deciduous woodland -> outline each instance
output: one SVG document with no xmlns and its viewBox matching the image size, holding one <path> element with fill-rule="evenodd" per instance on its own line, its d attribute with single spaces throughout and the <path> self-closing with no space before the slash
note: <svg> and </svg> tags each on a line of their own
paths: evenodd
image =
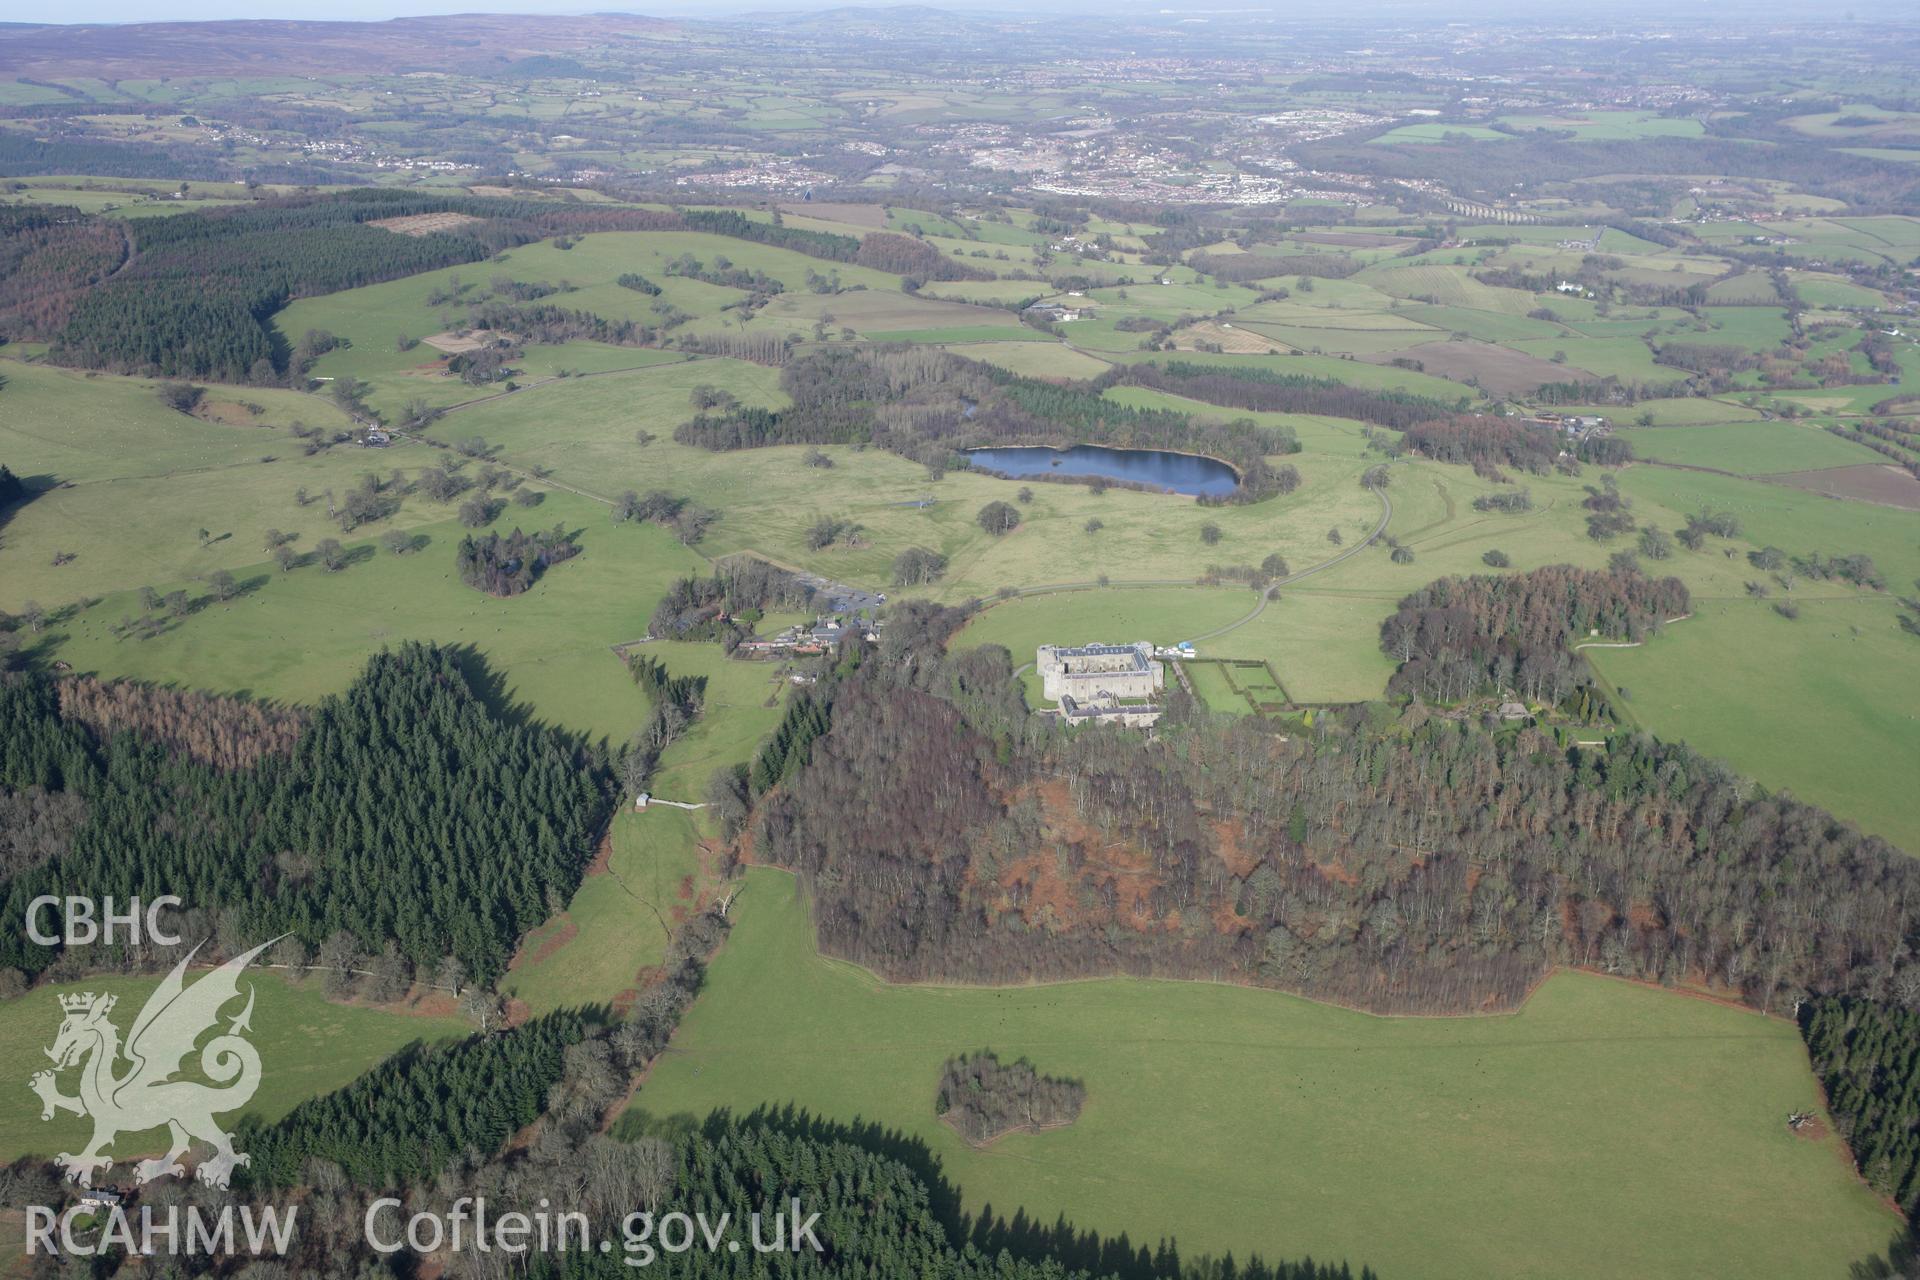
<svg viewBox="0 0 1920 1280">
<path fill-rule="evenodd" d="M 85 822 L 49 822 L 50 855 L 10 869 L 0 896 L 16 921 L 34 896 L 77 887 L 119 900 L 175 894 L 199 913 L 196 932 L 224 938 L 267 938 L 290 931 L 310 947 L 338 937 L 374 953 L 392 947 L 407 964 L 433 967 L 449 955 L 482 984 L 501 972 L 521 935 L 548 917 L 576 886 L 608 809 L 604 771 L 550 731 L 503 719 L 477 694 L 455 650 L 413 644 L 374 656 L 353 687 L 316 705 L 289 750 L 283 726 L 237 712 L 210 714 L 194 700 L 129 697 L 130 713 L 101 693 L 71 696 L 65 715 L 56 682 L 37 675 L 11 675 L 0 684 L 0 796 L 62 797 Z M 0 941 L 0 965 L 35 973 L 59 962 L 59 954 L 10 929 Z"/>
<path fill-rule="evenodd" d="M 1442 578 L 1400 600 L 1398 610 L 1381 624 L 1380 647 L 1400 663 L 1388 689 L 1450 703 L 1474 693 L 1515 691 L 1531 702 L 1560 703 L 1592 677 L 1568 648 L 1575 638 L 1592 634 L 1613 641 L 1639 642 L 1664 622 L 1685 614 L 1690 606 L 1688 588 L 1675 577 L 1655 579 L 1636 572 L 1583 570 L 1561 564 L 1522 574 Z"/>
<path fill-rule="evenodd" d="M 821 947 L 899 980 L 1020 981 L 1119 973 L 1216 978 L 1269 985 L 1384 1012 L 1461 1012 L 1514 1006 L 1552 965 L 1568 963 L 1664 983 L 1707 983 L 1765 1009 L 1784 1009 L 1805 993 L 1879 993 L 1914 967 L 1903 942 L 1920 920 L 1920 867 L 1895 849 L 1785 795 L 1771 796 L 1683 746 L 1625 736 L 1606 751 L 1564 747 L 1531 727 L 1492 732 L 1475 722 L 1379 705 L 1317 716 L 1310 734 L 1280 737 L 1256 720 L 1211 718 L 1173 690 L 1158 735 L 1057 730 L 1027 715 L 1010 690 L 1009 655 L 991 646 L 936 661 L 928 643 L 958 623 L 953 611 L 924 611 L 888 630 L 879 651 L 831 691 L 831 730 L 811 743 L 810 760 L 760 802 L 753 831 L 756 857 L 796 869 L 807 881 Z"/>
</svg>

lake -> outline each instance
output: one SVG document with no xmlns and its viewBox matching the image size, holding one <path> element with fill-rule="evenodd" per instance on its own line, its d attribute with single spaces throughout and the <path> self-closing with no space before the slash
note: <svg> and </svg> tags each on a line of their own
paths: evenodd
<svg viewBox="0 0 1920 1280">
<path fill-rule="evenodd" d="M 1116 449 L 1091 445 L 1079 445 L 1063 450 L 1045 447 L 1005 447 L 981 448 L 964 451 L 974 467 L 1014 478 L 1051 475 L 1104 478 L 1189 495 L 1222 497 L 1233 493 L 1240 481 L 1235 469 L 1214 458 L 1160 450 Z"/>
</svg>

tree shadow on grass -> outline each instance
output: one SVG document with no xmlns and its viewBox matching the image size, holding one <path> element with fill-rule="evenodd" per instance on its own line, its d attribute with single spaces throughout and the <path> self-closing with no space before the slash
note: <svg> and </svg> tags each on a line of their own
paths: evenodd
<svg viewBox="0 0 1920 1280">
<path fill-rule="evenodd" d="M 1056 1261 L 1068 1270 L 1121 1280 L 1373 1280 L 1375 1273 L 1364 1265 L 1357 1273 L 1346 1263 L 1328 1264 L 1311 1260 L 1268 1262 L 1255 1255 L 1242 1262 L 1229 1255 L 1183 1258 L 1175 1240 L 1162 1238 L 1154 1247 L 1134 1244 L 1126 1233 L 1110 1238 L 1075 1226 L 1063 1215 L 1048 1225 L 1018 1209 L 1010 1219 L 997 1215 L 990 1204 L 983 1204 L 977 1216 L 963 1210 L 960 1191 L 945 1174 L 940 1156 L 918 1137 L 857 1118 L 850 1123 L 826 1119 L 791 1104 L 763 1105 L 737 1118 L 729 1107 L 713 1111 L 703 1121 L 687 1113 L 656 1117 L 637 1110 L 622 1116 L 613 1133 L 626 1141 L 645 1135 L 673 1139 L 700 1132 L 715 1138 L 730 1128 L 758 1128 L 822 1142 L 851 1144 L 906 1166 L 926 1186 L 930 1208 L 956 1250 L 971 1246 L 989 1259 L 1003 1252 L 1028 1262 Z"/>
<path fill-rule="evenodd" d="M 563 726 L 541 716 L 530 702 L 515 699 L 504 672 L 495 665 L 484 651 L 472 643 L 442 645 L 450 651 L 473 692 L 494 716 L 515 726 L 536 730 L 550 735 L 565 747 L 577 753 L 592 755 L 596 751 L 588 733 Z M 605 748 L 604 738 L 599 747 Z"/>
<path fill-rule="evenodd" d="M 10 472 L 0 478 L 0 532 L 22 510 L 40 496 L 61 485 L 56 476 L 50 473 L 17 476 Z"/>
</svg>

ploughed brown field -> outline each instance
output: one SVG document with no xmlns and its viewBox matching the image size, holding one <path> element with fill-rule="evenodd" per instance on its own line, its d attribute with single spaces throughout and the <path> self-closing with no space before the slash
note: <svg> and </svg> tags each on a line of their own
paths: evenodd
<svg viewBox="0 0 1920 1280">
<path fill-rule="evenodd" d="M 1920 480 L 1902 468 L 1888 464 L 1860 464 L 1835 468 L 1779 473 L 1764 476 L 1765 480 L 1839 497 L 1900 507 L 1920 511 Z"/>
<path fill-rule="evenodd" d="M 1529 394 L 1545 383 L 1587 380 L 1594 375 L 1571 364 L 1562 364 L 1488 343 L 1448 341 L 1422 344 L 1413 350 L 1359 354 L 1358 360 L 1385 365 L 1398 357 L 1417 359 L 1425 373 L 1464 382 L 1473 378 L 1491 394 L 1503 396 Z"/>
<path fill-rule="evenodd" d="M 467 214 L 448 212 L 438 212 L 395 217 L 370 221 L 368 225 L 388 230 L 400 234 L 418 237 L 440 232 L 456 230 L 462 226 L 482 220 Z"/>
</svg>

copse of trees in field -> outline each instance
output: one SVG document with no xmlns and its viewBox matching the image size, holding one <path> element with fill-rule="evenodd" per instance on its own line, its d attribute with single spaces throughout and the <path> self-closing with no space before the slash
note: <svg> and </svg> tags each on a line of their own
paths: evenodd
<svg viewBox="0 0 1920 1280">
<path fill-rule="evenodd" d="M 1204 454 L 1226 461 L 1240 476 L 1232 501 L 1254 501 L 1290 491 L 1300 483 L 1297 470 L 1270 465 L 1268 455 L 1297 452 L 1300 446 L 1290 430 L 1256 426 L 1250 419 L 1217 424 L 1167 410 L 1132 407 L 1104 399 L 1097 384 L 1061 385 L 1038 381 L 926 347 L 824 348 L 784 364 L 780 383 L 793 403 L 781 411 L 725 404 L 679 425 L 675 440 L 715 451 L 785 444 L 875 444 L 931 467 L 946 468 L 964 448 L 988 445 L 1070 445 L 1090 442 L 1117 448 L 1164 448 Z"/>
<path fill-rule="evenodd" d="M 1557 704 L 1590 679 L 1568 645 L 1591 632 L 1611 640 L 1642 641 L 1663 623 L 1689 612 L 1691 596 L 1682 581 L 1620 570 L 1588 570 L 1559 564 L 1520 574 L 1442 578 L 1403 598 L 1395 612 L 1380 625 L 1380 648 L 1400 664 L 1388 685 L 1389 694 L 1413 694 L 1446 702 L 1485 692 L 1516 691 L 1530 701 Z"/>
<path fill-rule="evenodd" d="M 803 610 L 809 608 L 816 593 L 813 586 L 792 573 L 751 556 L 735 556 L 718 562 L 711 576 L 676 579 L 659 602 L 649 620 L 648 635 L 663 639 L 719 641 L 730 649 L 752 634 L 753 626 L 766 610 Z"/>
<path fill-rule="evenodd" d="M 970 1143 L 982 1146 L 1005 1134 L 1018 1131 L 1035 1132 L 1072 1123 L 1078 1117 L 1087 1092 L 1081 1081 L 1044 1076 L 1025 1058 L 1004 1065 L 991 1050 L 949 1058 L 944 1065 L 935 1098 L 935 1114 L 947 1122 Z"/>
<path fill-rule="evenodd" d="M 949 565 L 948 557 L 941 553 L 920 547 L 910 547 L 898 554 L 893 561 L 891 574 L 892 586 L 926 586 L 938 581 L 945 576 Z"/>
<path fill-rule="evenodd" d="M 295 963 L 319 949 L 337 967 L 354 968 L 355 957 L 388 951 L 388 969 L 438 968 L 449 958 L 482 985 L 502 972 L 520 936 L 547 918 L 577 885 L 609 807 L 606 770 L 551 732 L 497 716 L 468 679 L 471 658 L 451 649 L 411 644 L 374 656 L 354 685 L 314 706 L 290 752 L 282 753 L 282 730 L 267 725 L 264 741 L 215 745 L 210 754 L 242 765 L 225 769 L 196 760 L 192 744 L 202 736 L 251 734 L 250 717 L 151 700 L 134 713 L 104 715 L 92 694 L 75 705 L 110 727 L 104 736 L 62 713 L 58 682 L 27 673 L 0 682 L 0 792 L 71 797 L 87 821 L 70 829 L 51 824 L 31 856 L 18 856 L 0 891 L 6 910 L 24 920 L 27 901 L 42 894 L 133 897 L 180 896 L 218 950 L 231 954 L 242 941 L 294 933 Z M 0 966 L 37 974 L 62 957 L 13 929 L 0 938 Z"/>
<path fill-rule="evenodd" d="M 663 490 L 654 490 L 643 496 L 632 490 L 627 490 L 615 501 L 610 513 L 615 522 L 648 522 L 672 530 L 684 545 L 691 546 L 702 540 L 710 527 L 719 517 L 719 513 L 689 499 L 673 495 Z"/>
<path fill-rule="evenodd" d="M 456 570 L 464 584 L 499 597 L 510 597 L 526 592 L 549 567 L 578 555 L 580 549 L 561 524 L 552 529 L 529 534 L 517 527 L 504 537 L 495 531 L 482 536 L 464 535 L 456 549 Z"/>
<path fill-rule="evenodd" d="M 1573 964 L 1665 983 L 1703 983 L 1771 1010 L 1811 993 L 1883 994 L 1892 983 L 1920 983 L 1903 941 L 1920 922 L 1920 866 L 1888 845 L 1787 796 L 1771 796 L 1683 746 L 1623 733 L 1602 749 L 1567 746 L 1546 731 L 1438 717 L 1421 703 L 1320 712 L 1310 733 L 1279 736 L 1258 717 L 1214 717 L 1173 689 L 1157 735 L 1062 729 L 1025 711 L 1006 651 L 991 647 L 928 658 L 965 614 L 915 602 L 833 686 L 830 725 L 786 784 L 763 794 L 751 819 L 757 858 L 794 869 L 806 880 L 821 948 L 901 981 L 1032 981 L 1119 973 L 1218 978 L 1271 985 L 1384 1012 L 1459 1012 L 1513 1006 L 1553 964 Z M 1545 573 L 1507 599 L 1475 585 L 1457 607 L 1462 637 L 1491 632 L 1502 616 L 1562 654 L 1580 585 Z M 1581 616 L 1629 631 L 1658 619 L 1669 589 L 1652 583 L 1648 596 L 1615 583 Z M 1544 619 L 1551 599 L 1569 611 L 1556 625 Z"/>
</svg>

